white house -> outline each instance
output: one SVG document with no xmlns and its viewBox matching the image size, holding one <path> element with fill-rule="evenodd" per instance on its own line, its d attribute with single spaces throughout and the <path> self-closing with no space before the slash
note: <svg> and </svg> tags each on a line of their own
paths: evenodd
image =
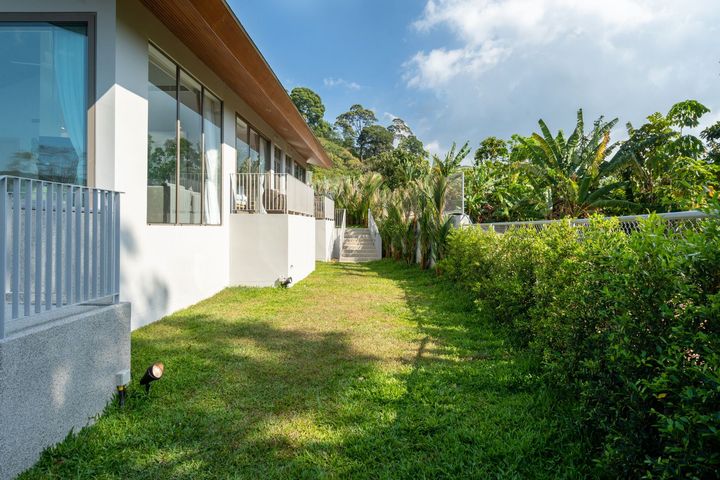
<svg viewBox="0 0 720 480">
<path fill-rule="evenodd" d="M 283 87 L 224 1 L 106 0 L 32 0 L 23 2 L 3 1 L 0 19 L 0 59 L 4 80 L 0 86 L 4 114 L 0 114 L 0 175 L 12 175 L 122 191 L 120 270 L 120 298 L 131 303 L 133 328 L 155 321 L 164 315 L 197 302 L 230 285 L 271 285 L 284 276 L 296 282 L 313 270 L 315 255 L 313 192 L 308 186 L 308 164 L 329 167 L 330 160 L 292 103 Z M 269 213 L 265 215 L 236 215 L 232 212 Z"/>
<path fill-rule="evenodd" d="M 314 269 L 315 259 L 329 260 L 336 234 L 332 201 L 316 196 L 309 185 L 308 164 L 326 168 L 332 164 L 285 90 L 224 0 L 1 0 L 0 5 L 0 189 L 0 289 L 4 291 L 5 307 L 0 313 L 0 432 L 0 478 L 10 476 L 33 461 L 41 448 L 63 437 L 72 426 L 80 426 L 103 407 L 115 388 L 115 374 L 129 367 L 129 332 L 233 285 L 265 286 L 302 280 Z M 21 383 L 29 371 L 40 378 L 32 389 Z M 90 369 L 97 378 L 90 382 L 82 372 Z"/>
</svg>

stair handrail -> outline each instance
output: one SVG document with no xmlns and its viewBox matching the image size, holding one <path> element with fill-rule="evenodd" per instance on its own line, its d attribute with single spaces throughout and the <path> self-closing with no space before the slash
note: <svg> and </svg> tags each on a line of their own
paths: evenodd
<svg viewBox="0 0 720 480">
<path fill-rule="evenodd" d="M 342 255 L 342 251 L 345 239 L 346 223 L 346 209 L 335 209 L 335 239 L 333 247 L 333 258 L 337 258 L 339 260 Z"/>
<path fill-rule="evenodd" d="M 370 232 L 371 236 L 378 258 L 382 258 L 382 239 L 377 226 L 375 222 L 374 218 L 370 209 L 368 209 L 368 228 Z"/>
</svg>

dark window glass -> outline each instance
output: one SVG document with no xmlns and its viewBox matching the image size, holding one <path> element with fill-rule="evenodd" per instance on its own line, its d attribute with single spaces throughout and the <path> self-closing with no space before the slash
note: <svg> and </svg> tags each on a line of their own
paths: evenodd
<svg viewBox="0 0 720 480">
<path fill-rule="evenodd" d="M 290 175 L 294 175 L 293 168 L 294 163 L 291 157 L 287 155 L 285 157 L 285 169 L 284 173 L 286 173 Z"/>
<path fill-rule="evenodd" d="M 271 147 L 270 142 L 266 139 L 260 136 L 260 151 L 261 163 L 262 171 L 265 172 L 271 170 Z"/>
<path fill-rule="evenodd" d="M 249 130 L 248 126 L 240 117 L 236 117 L 236 150 L 237 172 L 246 173 L 251 171 L 250 155 L 249 138 L 248 139 Z"/>
<path fill-rule="evenodd" d="M 274 147 L 274 164 L 273 169 L 275 173 L 281 173 L 282 169 L 282 151 L 279 147 Z"/>
<path fill-rule="evenodd" d="M 249 133 L 249 141 L 250 173 L 261 173 L 260 146 L 260 137 L 257 132 L 250 128 Z"/>
</svg>

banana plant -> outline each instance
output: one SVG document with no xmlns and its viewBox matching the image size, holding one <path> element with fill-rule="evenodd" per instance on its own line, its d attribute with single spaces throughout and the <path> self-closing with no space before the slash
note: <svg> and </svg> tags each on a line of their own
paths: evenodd
<svg viewBox="0 0 720 480">
<path fill-rule="evenodd" d="M 607 207 L 632 207 L 632 203 L 625 200 L 613 199 L 612 193 L 625 187 L 625 181 L 615 181 L 610 177 L 623 166 L 622 158 L 612 162 L 608 160 L 616 145 L 610 143 L 610 132 L 617 122 L 617 118 L 607 122 L 601 117 L 595 122 L 591 131 L 585 134 L 583 114 L 581 108 L 577 114 L 577 124 L 571 135 L 566 138 L 561 130 L 556 136 L 552 135 L 546 123 L 541 119 L 539 123 L 541 133 L 534 133 L 528 138 L 520 138 L 520 142 L 525 146 L 529 161 L 525 165 L 535 182 L 537 191 L 548 189 L 550 198 L 548 216 L 552 218 L 573 217 L 584 217 L 596 210 Z"/>
</svg>

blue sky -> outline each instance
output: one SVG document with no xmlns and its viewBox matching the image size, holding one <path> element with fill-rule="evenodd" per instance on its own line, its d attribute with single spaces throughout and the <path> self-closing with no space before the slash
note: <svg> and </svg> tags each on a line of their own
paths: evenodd
<svg viewBox="0 0 720 480">
<path fill-rule="evenodd" d="M 656 110 L 664 112 L 675 102 L 694 97 L 713 110 L 704 123 L 720 120 L 720 6 L 716 0 L 521 0 L 229 0 L 233 9 L 286 88 L 306 85 L 320 94 L 327 108 L 326 118 L 331 121 L 355 102 L 375 110 L 381 124 L 388 125 L 392 114 L 403 118 L 432 151 L 443 152 L 454 141 L 470 140 L 473 146 L 488 135 L 507 137 L 513 133 L 529 134 L 536 129 L 537 119 L 544 118 L 554 130 L 573 128 L 577 108 L 584 107 L 587 123 L 601 114 L 638 124 Z M 622 137 L 624 127 L 617 127 L 616 140 Z"/>
</svg>

